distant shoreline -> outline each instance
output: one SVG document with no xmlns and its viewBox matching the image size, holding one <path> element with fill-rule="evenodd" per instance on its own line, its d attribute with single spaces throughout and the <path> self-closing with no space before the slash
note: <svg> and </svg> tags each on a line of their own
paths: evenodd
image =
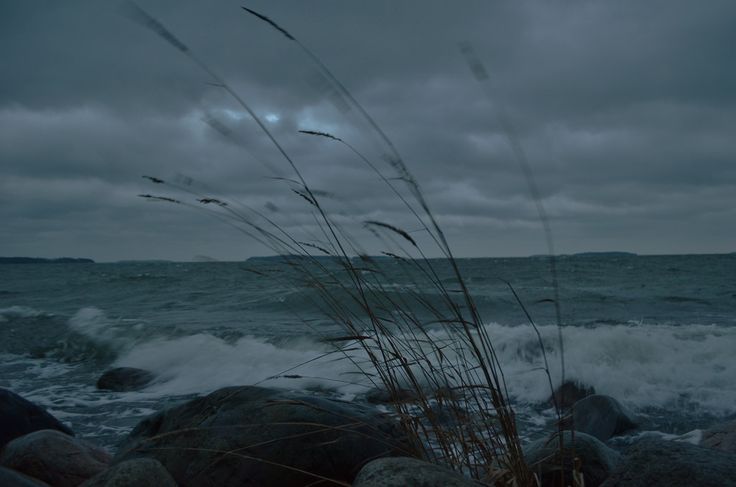
<svg viewBox="0 0 736 487">
<path fill-rule="evenodd" d="M 70 257 L 54 258 L 22 257 L 0 257 L 0 264 L 61 264 L 86 264 L 95 263 L 94 260 L 86 258 L 68 258 Z"/>
</svg>

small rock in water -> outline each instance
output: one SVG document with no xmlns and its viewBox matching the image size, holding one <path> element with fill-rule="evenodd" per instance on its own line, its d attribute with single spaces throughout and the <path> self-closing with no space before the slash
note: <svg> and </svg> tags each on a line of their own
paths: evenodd
<svg viewBox="0 0 736 487">
<path fill-rule="evenodd" d="M 48 487 L 48 484 L 22 474 L 21 473 L 4 467 L 0 467 L 0 486 L 5 487 Z"/>
<path fill-rule="evenodd" d="M 368 403 L 375 404 L 384 404 L 393 403 L 395 400 L 401 402 L 409 402 L 417 399 L 415 392 L 407 389 L 398 389 L 392 394 L 387 390 L 383 388 L 376 388 L 370 390 L 363 396 Z"/>
<path fill-rule="evenodd" d="M 578 401 L 588 396 L 594 395 L 595 391 L 594 387 L 586 385 L 577 381 L 566 381 L 559 386 L 549 398 L 547 402 L 552 405 L 555 404 L 562 409 L 567 409 Z"/>
<path fill-rule="evenodd" d="M 363 464 L 374 458 L 399 454 L 408 450 L 402 431 L 393 419 L 357 404 L 253 386 L 226 387 L 154 415 L 139 423 L 121 447 L 114 461 L 119 462 L 142 457 L 154 458 L 161 462 L 179 484 L 193 486 L 240 487 L 244 485 L 286 487 L 316 484 L 325 478 L 350 483 Z"/>
<path fill-rule="evenodd" d="M 83 483 L 80 487 L 177 487 L 177 484 L 161 463 L 154 459 L 148 458 L 140 458 L 119 463 L 100 473 Z"/>
<path fill-rule="evenodd" d="M 580 459 L 582 473 L 586 487 L 597 487 L 606 479 L 613 468 L 617 465 L 621 458 L 620 454 L 592 436 L 575 431 L 574 438 L 571 431 L 565 431 L 563 438 L 563 462 L 560 461 L 560 449 L 559 434 L 539 440 L 527 446 L 524 450 L 524 456 L 532 471 L 539 476 L 543 487 L 551 487 L 559 485 L 561 463 L 564 467 L 566 483 L 570 483 L 572 478 L 573 456 Z"/>
<path fill-rule="evenodd" d="M 364 466 L 358 474 L 353 483 L 353 487 L 405 487 L 410 486 L 433 487 L 479 487 L 483 485 L 447 468 L 409 457 L 394 457 L 374 460 Z"/>
<path fill-rule="evenodd" d="M 573 407 L 573 420 L 572 427 L 576 430 L 591 435 L 602 441 L 606 441 L 612 437 L 637 427 L 637 421 L 634 415 L 614 398 L 604 395 L 591 395 L 575 403 Z"/>
<path fill-rule="evenodd" d="M 708 429 L 703 432 L 700 444 L 702 446 L 736 454 L 736 420 L 719 424 Z"/>
<path fill-rule="evenodd" d="M 602 485 L 602 487 L 718 487 L 736 486 L 736 458 L 733 454 L 714 450 L 682 442 L 653 439 L 645 439 L 635 444 L 626 451 L 623 459 Z"/>
<path fill-rule="evenodd" d="M 75 487 L 102 471 L 106 469 L 111 459 L 109 454 L 100 448 L 55 430 L 40 430 L 15 439 L 7 444 L 0 455 L 0 465 L 17 471 L 47 483 L 55 487 Z"/>
<path fill-rule="evenodd" d="M 144 388 L 154 380 L 155 376 L 152 372 L 143 369 L 128 367 L 118 367 L 106 371 L 98 380 L 96 386 L 98 389 L 119 392 L 135 391 Z"/>
<path fill-rule="evenodd" d="M 38 430 L 53 429 L 60 431 L 73 437 L 73 432 L 41 407 L 25 399 L 9 390 L 0 388 L 0 450 L 7 443 L 14 439 Z"/>
</svg>

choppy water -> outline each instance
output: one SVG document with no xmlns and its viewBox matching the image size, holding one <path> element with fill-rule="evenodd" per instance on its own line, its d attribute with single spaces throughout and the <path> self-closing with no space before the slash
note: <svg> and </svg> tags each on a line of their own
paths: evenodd
<svg viewBox="0 0 736 487">
<path fill-rule="evenodd" d="M 257 260 L 244 263 L 27 264 L 0 266 L 0 387 L 7 387 L 43 405 L 78 432 L 111 447 L 143 417 L 187 396 L 205 393 L 226 385 L 261 383 L 277 387 L 330 389 L 348 399 L 366 390 L 349 361 L 311 360 L 331 349 L 320 338 L 341 333 L 339 327 L 325 317 L 318 291 L 287 272 L 270 272 L 274 261 Z M 736 414 L 736 255 L 651 256 L 565 256 L 558 261 L 567 376 L 595 386 L 598 392 L 613 395 L 643 416 L 646 429 L 680 434 Z M 539 370 L 542 360 L 536 337 L 502 278 L 511 282 L 540 326 L 555 377 L 560 377 L 551 284 L 546 258 L 462 259 L 460 263 L 497 351 L 523 426 L 531 435 L 552 414 L 539 404 L 550 394 L 545 377 Z M 153 370 L 160 379 L 143 391 L 124 393 L 99 392 L 93 387 L 100 374 L 111 366 L 132 366 Z M 386 259 L 387 291 L 395 301 L 418 295 L 432 300 L 434 291 L 415 276 L 405 274 L 398 264 Z M 451 291 L 456 285 L 445 262 L 434 261 L 440 278 Z M 309 362 L 295 370 L 303 379 L 268 379 L 298 364 Z M 326 283 L 335 299 L 345 299 L 337 284 Z"/>
</svg>

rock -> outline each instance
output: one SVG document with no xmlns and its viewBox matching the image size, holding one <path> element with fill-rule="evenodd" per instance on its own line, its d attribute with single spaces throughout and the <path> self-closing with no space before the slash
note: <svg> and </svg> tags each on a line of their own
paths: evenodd
<svg viewBox="0 0 736 487">
<path fill-rule="evenodd" d="M 312 483 L 324 477 L 350 483 L 364 463 L 373 459 L 406 451 L 402 432 L 394 421 L 367 408 L 351 403 L 251 386 L 225 388 L 154 415 L 144 420 L 133 430 L 115 458 L 115 463 L 139 457 L 149 457 L 159 460 L 179 484 L 191 486 L 203 485 L 232 486 L 299 486 Z"/>
<path fill-rule="evenodd" d="M 433 464 L 409 457 L 395 457 L 391 458 L 383 458 L 371 461 L 362 468 L 353 482 L 353 487 L 403 487 L 410 486 L 433 487 L 478 487 L 484 485 L 465 477 L 460 474 L 439 465 Z"/>
<path fill-rule="evenodd" d="M 733 421 L 722 423 L 704 431 L 701 440 L 700 445 L 706 447 L 724 451 L 736 454 L 736 420 Z"/>
<path fill-rule="evenodd" d="M 119 463 L 89 479 L 82 484 L 82 487 L 177 487 L 176 483 L 169 473 L 160 462 L 154 459 L 146 458 L 140 458 Z"/>
<path fill-rule="evenodd" d="M 5 487 L 48 487 L 48 484 L 24 475 L 19 472 L 6 468 L 0 466 L 0 486 Z"/>
<path fill-rule="evenodd" d="M 574 435 L 574 443 L 571 431 L 565 431 L 563 439 L 565 478 L 569 484 L 572 477 L 573 455 L 581 460 L 582 471 L 585 487 L 595 487 L 600 485 L 608 476 L 611 470 L 617 465 L 621 458 L 620 454 L 592 436 L 576 431 Z M 542 487 L 551 487 L 559 485 L 560 469 L 560 454 L 559 435 L 555 434 L 554 436 L 536 441 L 524 448 L 525 459 L 531 470 L 539 476 L 542 482 Z"/>
<path fill-rule="evenodd" d="M 558 387 L 557 387 L 553 394 L 548 398 L 547 402 L 551 405 L 557 404 L 557 406 L 564 410 L 569 408 L 580 400 L 595 393 L 595 388 L 576 381 L 566 381 Z"/>
<path fill-rule="evenodd" d="M 152 372 L 143 369 L 128 367 L 118 367 L 106 371 L 97 381 L 96 388 L 103 390 L 109 390 L 119 392 L 133 391 L 141 389 L 145 387 L 154 380 L 155 376 Z"/>
<path fill-rule="evenodd" d="M 635 444 L 627 450 L 623 459 L 610 475 L 601 487 L 719 487 L 736 486 L 736 455 L 682 442 L 645 439 Z"/>
<path fill-rule="evenodd" d="M 389 404 L 394 402 L 394 400 L 398 400 L 398 402 L 410 402 L 417 399 L 416 392 L 406 389 L 398 389 L 395 393 L 395 397 L 390 394 L 385 388 L 374 388 L 367 392 L 363 397 L 368 403 L 375 404 Z"/>
<path fill-rule="evenodd" d="M 34 404 L 9 390 L 0 388 L 0 450 L 7 443 L 16 438 L 38 430 L 49 429 L 55 429 L 73 437 L 73 432 L 41 407 Z"/>
<path fill-rule="evenodd" d="M 628 430 L 636 428 L 637 421 L 634 415 L 614 398 L 604 395 L 591 395 L 575 403 L 573 407 L 573 426 L 575 430 L 591 435 L 602 441 L 605 441 Z"/>
<path fill-rule="evenodd" d="M 18 471 L 47 483 L 55 487 L 73 487 L 78 485 L 107 468 L 110 461 L 110 455 L 103 450 L 82 440 L 67 435 L 55 430 L 40 430 L 15 439 L 7 444 L 0 455 L 0 465 Z"/>
</svg>

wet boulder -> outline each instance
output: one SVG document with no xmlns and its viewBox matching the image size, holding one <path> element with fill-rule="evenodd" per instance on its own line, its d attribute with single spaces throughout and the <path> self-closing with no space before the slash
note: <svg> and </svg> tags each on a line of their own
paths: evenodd
<svg viewBox="0 0 736 487">
<path fill-rule="evenodd" d="M 615 399 L 605 395 L 591 395 L 575 403 L 573 407 L 573 419 L 572 428 L 579 431 L 595 437 L 601 441 L 605 441 L 617 435 L 637 427 L 637 419 L 632 413 Z"/>
<path fill-rule="evenodd" d="M 111 459 L 109 454 L 102 449 L 77 438 L 72 437 L 55 430 L 40 430 L 15 439 L 6 445 L 0 454 L 0 465 L 12 469 L 56 487 L 74 487 L 106 469 Z"/>
<path fill-rule="evenodd" d="M 0 450 L 9 441 L 37 430 L 54 429 L 71 436 L 75 435 L 71 430 L 50 414 L 43 408 L 25 399 L 9 390 L 0 388 Z"/>
<path fill-rule="evenodd" d="M 98 389 L 119 392 L 136 391 L 144 388 L 148 385 L 155 379 L 155 375 L 151 372 L 143 369 L 128 367 L 119 367 L 105 371 L 95 385 Z"/>
<path fill-rule="evenodd" d="M 547 402 L 551 405 L 556 405 L 563 410 L 569 408 L 581 399 L 595 394 L 595 388 L 591 386 L 588 386 L 580 382 L 568 380 L 556 388 L 553 394 L 548 398 Z"/>
<path fill-rule="evenodd" d="M 627 449 L 621 461 L 601 487 L 715 487 L 736 486 L 736 455 L 682 442 L 653 439 L 644 439 Z"/>
<path fill-rule="evenodd" d="M 445 467 L 408 457 L 394 457 L 374 460 L 364 466 L 360 471 L 353 483 L 353 487 L 402 487 L 411 486 L 434 487 L 479 487 L 483 485 Z"/>
<path fill-rule="evenodd" d="M 597 487 L 606 479 L 612 470 L 620 462 L 620 454 L 607 446 L 593 436 L 578 432 L 574 432 L 574 439 L 571 431 L 565 431 L 562 443 L 562 463 L 560 459 L 560 436 L 556 434 L 532 443 L 523 449 L 525 458 L 532 471 L 538 475 L 542 483 L 542 487 L 552 487 L 560 484 L 561 473 L 564 467 L 564 475 L 567 482 L 571 481 L 575 458 L 579 458 L 579 466 L 583 476 L 586 487 Z"/>
<path fill-rule="evenodd" d="M 11 469 L 0 467 L 0 486 L 5 487 L 48 487 L 48 484 L 27 476 Z"/>
<path fill-rule="evenodd" d="M 120 448 L 115 463 L 137 458 L 154 458 L 162 463 L 179 485 L 192 486 L 206 485 L 231 486 L 300 486 L 327 479 L 350 483 L 364 463 L 377 457 L 408 453 L 402 432 L 394 420 L 367 407 L 331 399 L 251 386 L 225 388 L 156 414 L 142 421 Z"/>
<path fill-rule="evenodd" d="M 83 483 L 81 487 L 177 487 L 177 484 L 161 463 L 154 459 L 148 458 L 140 458 L 119 463 L 100 473 Z"/>
<path fill-rule="evenodd" d="M 708 429 L 703 432 L 700 444 L 702 446 L 736 454 L 736 420 L 723 423 L 714 426 Z"/>
</svg>

